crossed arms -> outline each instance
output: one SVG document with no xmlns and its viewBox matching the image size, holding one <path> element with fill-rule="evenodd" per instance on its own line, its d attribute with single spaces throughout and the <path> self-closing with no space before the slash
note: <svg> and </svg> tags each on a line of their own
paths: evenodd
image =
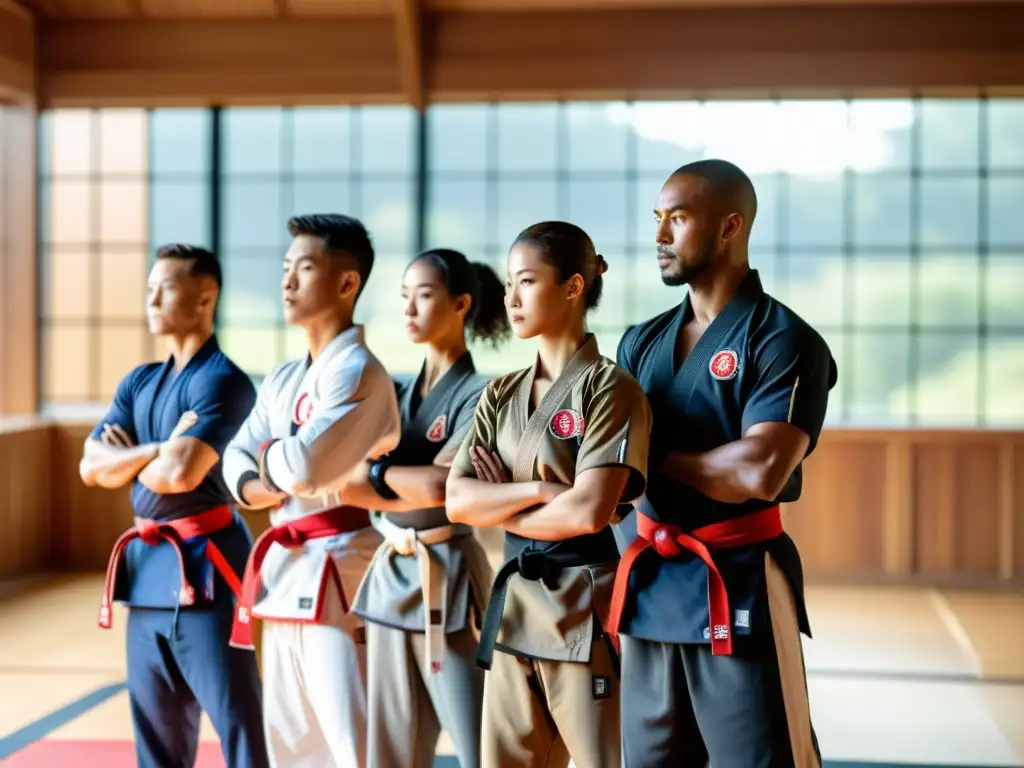
<svg viewBox="0 0 1024 768">
<path fill-rule="evenodd" d="M 79 469 L 84 485 L 113 489 L 122 487 L 135 479 L 153 492 L 163 494 L 179 494 L 193 491 L 219 460 L 216 450 L 198 438 L 181 435 L 195 424 L 196 414 L 190 411 L 183 415 L 167 441 L 137 445 L 124 427 L 117 423 L 104 422 L 100 439 L 90 437 L 86 441 Z"/>
<path fill-rule="evenodd" d="M 275 506 L 290 496 L 313 497 L 342 489 L 367 456 L 380 455 L 393 449 L 398 439 L 398 420 L 397 403 L 390 381 L 382 367 L 367 365 L 364 360 L 347 357 L 335 362 L 318 377 L 324 388 L 309 419 L 290 437 L 273 440 L 269 417 L 280 404 L 275 403 L 274 389 L 281 386 L 275 374 L 264 380 L 254 407 L 225 451 L 223 465 L 227 486 L 241 506 L 248 509 L 263 509 Z"/>
</svg>

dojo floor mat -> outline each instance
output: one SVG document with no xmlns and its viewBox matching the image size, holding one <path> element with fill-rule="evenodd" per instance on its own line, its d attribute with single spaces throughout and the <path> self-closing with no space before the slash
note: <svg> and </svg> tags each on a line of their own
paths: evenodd
<svg viewBox="0 0 1024 768">
<path fill-rule="evenodd" d="M 827 768 L 1024 767 L 1024 643 L 1024 594 L 920 589 L 810 587 L 807 595 L 815 639 L 804 641 L 812 715 Z M 124 689 L 124 611 L 117 609 L 113 631 L 100 631 L 94 623 L 101 576 L 59 576 L 0 597 L 3 630 L 0 634 L 0 765 L 4 768 L 130 768 L 134 763 L 127 693 Z M 219 768 L 224 765 L 213 730 L 203 718 L 199 768 Z M 436 768 L 457 768 L 448 739 L 442 736 Z"/>
</svg>

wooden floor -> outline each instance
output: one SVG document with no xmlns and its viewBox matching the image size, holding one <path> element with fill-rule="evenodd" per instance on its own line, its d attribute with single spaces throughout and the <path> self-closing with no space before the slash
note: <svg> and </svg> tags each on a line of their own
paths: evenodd
<svg viewBox="0 0 1024 768">
<path fill-rule="evenodd" d="M 812 713 L 824 758 L 834 761 L 896 764 L 1024 767 L 1024 594 L 916 589 L 811 587 L 807 591 L 815 639 L 805 640 Z M 99 631 L 95 622 L 101 578 L 97 575 L 52 577 L 0 593 L 0 764 L 19 734 L 45 717 L 54 727 L 47 738 L 68 741 L 126 741 L 131 739 L 127 695 L 116 687 L 124 682 L 124 611 L 117 609 L 113 631 Z M 100 703 L 77 716 L 63 709 L 92 693 Z M 204 722 L 203 740 L 217 741 L 208 722 Z"/>
</svg>

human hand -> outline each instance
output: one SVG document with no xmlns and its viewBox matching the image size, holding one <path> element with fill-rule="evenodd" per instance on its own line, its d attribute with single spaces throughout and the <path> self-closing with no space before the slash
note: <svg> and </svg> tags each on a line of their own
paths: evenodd
<svg viewBox="0 0 1024 768">
<path fill-rule="evenodd" d="M 488 451 L 478 445 L 470 448 L 471 459 L 478 479 L 482 481 L 494 483 L 504 483 L 510 481 L 510 477 L 496 453 Z"/>
<path fill-rule="evenodd" d="M 173 431 L 168 439 L 173 439 L 180 436 L 198 422 L 198 416 L 192 411 L 186 411 L 181 416 Z"/>
<path fill-rule="evenodd" d="M 135 443 L 124 429 L 120 425 L 104 423 L 101 438 L 101 442 L 108 447 L 119 449 L 128 449 L 134 447 Z"/>
</svg>

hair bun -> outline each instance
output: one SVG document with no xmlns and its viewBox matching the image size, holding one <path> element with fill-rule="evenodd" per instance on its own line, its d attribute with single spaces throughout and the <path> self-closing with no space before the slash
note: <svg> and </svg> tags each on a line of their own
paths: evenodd
<svg viewBox="0 0 1024 768">
<path fill-rule="evenodd" d="M 597 267 L 597 275 L 603 275 L 608 269 L 608 263 L 601 254 L 598 254 L 597 257 L 598 262 Z"/>
</svg>

